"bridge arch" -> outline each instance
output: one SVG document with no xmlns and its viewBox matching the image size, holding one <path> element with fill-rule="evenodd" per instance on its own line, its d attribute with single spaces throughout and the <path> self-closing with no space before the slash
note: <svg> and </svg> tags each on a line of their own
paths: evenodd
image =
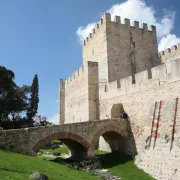
<svg viewBox="0 0 180 180">
<path fill-rule="evenodd" d="M 37 153 L 42 148 L 47 144 L 51 142 L 51 141 L 56 139 L 60 140 L 65 144 L 67 145 L 71 152 L 72 157 L 83 157 L 87 156 L 87 152 L 90 146 L 89 142 L 88 142 L 83 138 L 79 136 L 72 133 L 63 132 L 59 132 L 47 136 L 38 141 L 33 147 L 32 149 Z"/>
<path fill-rule="evenodd" d="M 128 135 L 126 130 L 120 129 L 122 128 L 117 126 L 109 123 L 103 127 L 97 129 L 95 133 L 94 132 L 93 137 L 91 141 L 91 145 L 89 150 L 89 154 L 93 154 L 92 152 L 95 150 L 96 146 L 99 141 L 99 138 L 102 136 L 107 143 L 109 144 L 111 151 L 111 152 L 115 151 L 119 151 L 124 152 L 125 150 L 125 142 Z"/>
</svg>

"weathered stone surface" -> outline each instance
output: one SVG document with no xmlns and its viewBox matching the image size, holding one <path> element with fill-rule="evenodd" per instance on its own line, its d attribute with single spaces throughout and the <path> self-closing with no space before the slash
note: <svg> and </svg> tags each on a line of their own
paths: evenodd
<svg viewBox="0 0 180 180">
<path fill-rule="evenodd" d="M 180 161 L 179 163 L 180 155 L 180 149 L 179 145 L 180 135 L 180 102 L 179 104 L 180 99 L 178 98 L 172 100 L 166 100 L 155 103 L 151 106 L 151 109 L 147 120 L 145 121 L 144 125 L 145 131 L 144 129 L 141 147 L 139 153 L 136 158 L 136 165 L 144 170 L 157 179 L 169 180 L 170 179 L 174 180 L 176 179 L 180 179 Z"/>
<path fill-rule="evenodd" d="M 106 133 L 106 137 L 108 141 L 112 146 L 112 149 L 117 150 L 117 148 L 123 147 L 124 143 L 128 144 L 130 136 L 133 136 L 129 131 L 129 122 L 125 119 L 107 119 L 109 120 L 93 121 L 80 123 L 68 124 L 53 126 L 40 127 L 36 128 L 31 128 L 11 130 L 5 130 L 0 133 L 0 147 L 9 150 L 14 151 L 25 154 L 34 155 L 39 152 L 39 150 L 45 146 L 45 145 L 50 143 L 53 139 L 58 139 L 65 143 L 70 149 L 72 156 L 82 156 L 93 155 L 93 152 L 98 142 L 99 138 L 102 134 Z M 136 149 L 133 145 L 129 148 L 134 148 L 131 154 L 135 154 Z M 129 153 L 128 148 L 124 148 L 122 152 Z M 114 147 L 114 141 L 119 142 L 117 147 Z"/>
<path fill-rule="evenodd" d="M 34 180 L 48 180 L 48 177 L 45 175 L 41 173 L 37 172 L 33 173 L 29 176 L 29 179 Z"/>
<path fill-rule="evenodd" d="M 70 160 L 67 159 L 57 158 L 53 161 L 60 163 L 61 164 L 68 164 L 69 167 L 77 170 L 82 170 L 88 172 L 90 172 L 97 175 L 102 177 L 103 179 L 104 180 L 118 180 L 122 178 L 116 176 L 112 173 L 107 170 L 103 169 L 102 168 L 101 164 L 98 158 L 92 157 L 94 158 L 80 159 L 77 160 L 77 158 L 75 161 L 71 159 L 72 160 L 68 159 Z"/>
<path fill-rule="evenodd" d="M 113 175 L 113 173 L 112 173 L 107 170 L 103 170 L 97 169 L 93 171 L 96 175 L 103 177 L 103 180 L 120 180 L 121 178 L 117 176 Z"/>
<path fill-rule="evenodd" d="M 66 80 L 64 85 L 61 90 L 65 92 L 64 97 L 61 92 L 62 103 L 61 104 L 61 110 L 64 115 L 63 119 L 65 123 L 79 122 L 93 120 L 95 116 L 100 120 L 105 119 L 111 119 L 115 117 L 119 117 L 123 109 L 128 114 L 132 130 L 132 134 L 124 144 L 116 139 L 110 142 L 106 137 L 101 136 L 99 142 L 99 148 L 106 151 L 111 151 L 112 146 L 115 150 L 119 143 L 123 147 L 122 151 L 126 151 L 126 153 L 132 154 L 131 147 L 134 141 L 139 155 L 142 149 L 148 150 L 148 144 L 141 145 L 146 141 L 148 142 L 150 135 L 144 136 L 146 129 L 151 126 L 151 121 L 148 126 L 144 123 L 146 123 L 151 106 L 155 101 L 168 100 L 169 107 L 172 99 L 179 97 L 180 81 L 180 44 L 167 49 L 158 56 L 158 52 L 156 32 L 156 27 L 151 25 L 150 30 L 145 22 L 142 27 L 139 27 L 139 22 L 135 22 L 132 28 L 130 20 L 126 19 L 122 24 L 120 17 L 115 17 L 115 21 L 112 21 L 110 14 L 105 13 L 103 17 L 89 36 L 85 39 L 83 47 L 83 73 L 79 70 L 72 76 Z M 147 156 L 149 157 L 153 154 L 155 164 L 146 158 L 138 158 L 145 162 L 144 169 L 158 179 L 172 179 L 179 178 L 179 165 L 174 158 L 176 154 L 179 161 L 180 156 L 176 152 L 180 146 L 180 139 L 177 130 L 173 138 L 168 134 L 170 123 L 163 123 L 164 130 L 160 129 L 163 133 L 167 130 L 166 138 L 161 140 L 166 144 L 160 143 L 157 139 L 157 144 L 162 145 L 164 148 L 174 138 L 176 146 L 168 153 L 161 147 L 161 151 L 157 152 L 158 157 L 151 150 Z M 165 120 L 167 115 L 172 120 L 174 108 L 171 112 L 167 107 L 167 111 L 163 111 Z M 164 153 L 168 156 L 168 162 L 162 161 L 165 157 L 161 157 L 160 152 Z M 178 169 L 174 167 L 173 171 L 169 163 L 177 165 Z M 97 62 L 96 68 L 92 68 L 93 62 Z M 162 163 L 157 166 L 157 160 Z M 162 166 L 165 170 L 159 169 Z M 178 130 L 179 124 L 176 124 Z M 178 115 L 176 119 L 180 119 Z M 82 131 L 86 130 L 82 127 Z M 93 98 L 89 99 L 90 95 Z"/>
</svg>

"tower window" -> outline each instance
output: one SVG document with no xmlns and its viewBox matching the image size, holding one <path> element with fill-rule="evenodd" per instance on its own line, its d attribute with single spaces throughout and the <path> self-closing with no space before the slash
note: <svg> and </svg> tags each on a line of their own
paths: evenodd
<svg viewBox="0 0 180 180">
<path fill-rule="evenodd" d="M 135 49 L 135 42 L 133 42 L 133 45 Z"/>
<path fill-rule="evenodd" d="M 107 92 L 107 85 L 105 85 L 104 93 L 105 92 Z"/>
<path fill-rule="evenodd" d="M 94 49 L 92 49 L 92 54 L 94 57 Z"/>
</svg>

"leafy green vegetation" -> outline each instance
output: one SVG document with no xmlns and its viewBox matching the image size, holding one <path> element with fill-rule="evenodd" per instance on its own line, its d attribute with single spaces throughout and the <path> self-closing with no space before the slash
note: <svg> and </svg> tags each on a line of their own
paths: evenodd
<svg viewBox="0 0 180 180">
<path fill-rule="evenodd" d="M 32 122 L 30 121 L 33 121 L 33 117 L 35 117 L 35 114 L 36 116 L 38 110 L 39 96 L 39 85 L 38 78 L 37 74 L 35 74 L 31 87 L 30 94 L 29 103 L 27 108 L 27 112 L 26 112 L 28 120 L 29 120 L 29 126 Z"/>
<path fill-rule="evenodd" d="M 29 91 L 30 87 L 25 85 L 24 85 L 21 87 L 16 84 L 14 80 L 15 79 L 15 75 L 14 72 L 8 69 L 3 66 L 0 66 L 0 127 L 3 127 L 4 129 L 17 128 L 16 125 L 20 125 L 18 124 L 22 121 L 20 120 L 25 120 L 21 117 L 22 113 L 22 112 L 26 111 L 28 103 L 27 104 L 28 97 L 27 95 Z"/>
<path fill-rule="evenodd" d="M 3 180 L 28 180 L 30 174 L 34 172 L 41 172 L 45 174 L 49 177 L 50 180 L 79 180 L 85 180 L 83 179 L 90 180 L 96 180 L 101 178 L 90 174 L 72 169 L 64 165 L 60 165 L 60 164 L 45 160 L 40 159 L 35 157 L 31 157 L 19 154 L 6 151 L 0 150 L 0 179 Z"/>
</svg>

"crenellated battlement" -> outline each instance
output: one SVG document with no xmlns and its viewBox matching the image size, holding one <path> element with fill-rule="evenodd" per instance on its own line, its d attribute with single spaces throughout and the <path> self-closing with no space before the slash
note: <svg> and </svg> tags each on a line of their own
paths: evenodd
<svg viewBox="0 0 180 180">
<path fill-rule="evenodd" d="M 99 65 L 97 64 L 99 63 L 95 62 L 88 61 L 88 62 L 75 71 L 73 74 L 64 81 L 61 79 L 60 81 L 60 85 L 63 87 L 65 87 L 74 83 L 74 82 L 78 82 L 79 79 L 82 79 L 80 80 L 87 78 L 88 78 L 88 73 L 91 73 L 91 69 L 92 69 L 97 66 Z M 92 71 L 92 75 L 93 77 L 93 73 Z"/>
<path fill-rule="evenodd" d="M 172 52 L 179 51 L 180 51 L 180 42 L 178 45 L 174 45 L 170 48 L 165 49 L 165 51 L 160 51 L 159 54 L 160 57 L 164 56 Z"/>
<path fill-rule="evenodd" d="M 180 42 L 178 45 L 174 45 L 170 48 L 165 49 L 165 51 L 163 51 L 159 52 L 159 56 L 162 60 L 162 62 L 165 62 L 174 60 L 180 58 Z"/>
<path fill-rule="evenodd" d="M 91 33 L 90 33 L 88 37 L 86 37 L 86 39 L 84 41 L 84 45 L 86 45 L 87 44 L 89 40 L 92 40 L 90 39 L 94 37 L 93 36 L 103 25 L 106 19 L 106 18 L 102 19 L 95 25 L 95 28 L 93 28 Z"/>
<path fill-rule="evenodd" d="M 129 28 L 134 29 L 140 30 L 143 31 L 155 32 L 156 34 L 156 26 L 151 25 L 151 27 L 150 25 L 148 29 L 148 24 L 144 23 L 140 25 L 141 24 L 137 21 L 134 21 L 131 23 L 130 19 L 125 18 L 124 21 L 123 19 L 122 21 L 120 16 L 115 16 L 113 21 L 111 15 L 112 14 L 106 13 L 105 13 L 100 20 L 95 26 L 95 28 L 93 28 L 91 33 L 89 35 L 84 41 L 84 46 L 87 45 L 87 44 L 100 29 L 106 25 L 107 26 L 114 23 L 120 26 L 121 27 Z M 132 23 L 132 27 L 131 25 Z"/>
<path fill-rule="evenodd" d="M 69 77 L 65 80 L 65 85 L 68 85 L 69 83 L 74 81 L 75 79 L 76 81 L 78 77 L 79 79 L 79 77 L 84 75 L 84 65 L 82 66 L 77 70 Z"/>
<path fill-rule="evenodd" d="M 180 59 L 178 59 L 171 62 L 169 73 L 168 71 L 167 73 L 167 64 L 163 63 L 163 64 L 152 68 L 151 71 L 152 77 L 150 80 L 148 77 L 148 70 L 135 74 L 135 82 L 133 85 L 132 80 L 132 76 L 129 76 L 125 78 L 123 78 L 119 80 L 108 83 L 103 86 L 101 86 L 100 90 L 100 94 L 102 94 L 102 97 L 106 97 L 105 98 L 113 96 L 114 97 L 120 95 L 136 92 L 140 90 L 148 88 L 155 85 L 155 84 L 159 86 L 160 85 L 165 83 L 169 83 L 173 82 L 178 81 L 180 80 Z"/>
<path fill-rule="evenodd" d="M 180 166 L 177 162 L 180 158 L 180 153 L 178 154 L 180 146 L 180 136 L 175 132 L 180 132 L 180 110 L 179 96 L 180 82 L 180 44 L 167 49 L 158 54 L 158 47 L 156 30 L 155 26 L 149 26 L 145 23 L 141 24 L 137 21 L 132 21 L 126 18 L 122 21 L 120 16 L 115 16 L 112 21 L 112 15 L 106 12 L 94 27 L 91 32 L 85 40 L 82 48 L 83 66 L 75 72 L 69 78 L 60 81 L 60 122 L 67 124 L 82 122 L 91 122 L 108 118 L 109 120 L 113 117 L 119 118 L 123 110 L 128 114 L 128 122 L 132 125 L 133 138 L 129 138 L 124 149 L 122 145 L 119 150 L 127 151 L 130 154 L 133 150 L 131 143 L 135 144 L 137 152 L 141 156 L 135 159 L 141 163 L 139 167 L 144 169 L 157 179 L 179 179 L 180 174 L 177 170 Z M 97 136 L 99 139 L 99 149 L 106 151 L 111 150 L 111 144 L 107 148 L 107 141 L 103 140 L 102 132 Z M 153 163 L 159 156 L 159 154 L 163 154 L 162 161 L 158 161 L 155 167 Z M 157 167 L 163 167 L 166 171 L 159 176 L 159 170 L 157 173 Z M 165 104 L 165 99 L 170 100 L 170 106 Z M 163 156 L 171 157 L 164 163 Z M 113 139 L 113 145 L 116 145 L 116 140 Z M 82 128 L 77 131 L 85 131 Z M 150 111 L 150 109 L 153 102 L 153 107 Z M 176 164 L 171 168 L 172 163 Z M 176 98 L 176 102 L 171 100 Z M 119 147 L 119 142 L 117 139 L 117 144 Z M 152 153 L 156 155 L 152 157 Z M 148 112 L 150 117 L 148 119 Z M 150 172 L 148 166 L 150 167 Z"/>
</svg>

